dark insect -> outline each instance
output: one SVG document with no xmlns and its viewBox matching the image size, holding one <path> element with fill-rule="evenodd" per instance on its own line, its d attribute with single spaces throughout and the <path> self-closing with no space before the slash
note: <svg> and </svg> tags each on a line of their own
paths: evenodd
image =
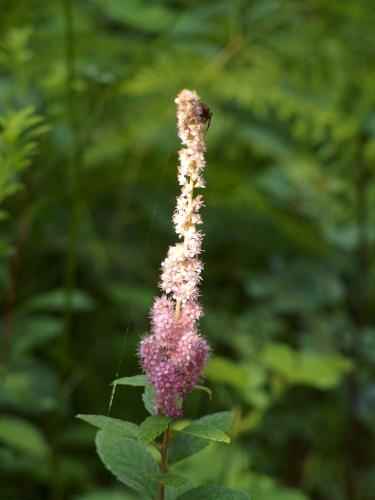
<svg viewBox="0 0 375 500">
<path fill-rule="evenodd" d="M 205 103 L 201 102 L 200 105 L 201 109 L 201 113 L 202 119 L 205 124 L 207 124 L 206 131 L 207 132 L 210 126 L 211 120 L 213 114 L 210 109 Z"/>
</svg>

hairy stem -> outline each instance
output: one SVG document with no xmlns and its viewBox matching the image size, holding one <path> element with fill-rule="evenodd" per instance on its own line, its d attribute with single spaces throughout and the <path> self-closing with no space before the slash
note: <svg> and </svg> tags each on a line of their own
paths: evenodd
<svg viewBox="0 0 375 500">
<path fill-rule="evenodd" d="M 163 436 L 163 441 L 160 449 L 161 453 L 161 458 L 160 469 L 161 473 L 167 473 L 168 471 L 168 446 L 170 439 L 170 427 L 168 426 Z M 165 486 L 164 484 L 160 484 L 159 493 L 159 500 L 164 500 Z"/>
</svg>

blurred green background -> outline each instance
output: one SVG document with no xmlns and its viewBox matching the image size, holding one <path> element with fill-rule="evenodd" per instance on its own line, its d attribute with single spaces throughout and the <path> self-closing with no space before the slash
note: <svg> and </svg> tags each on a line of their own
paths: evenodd
<svg viewBox="0 0 375 500">
<path fill-rule="evenodd" d="M 171 221 L 176 195 L 177 140 L 174 97 L 183 88 L 194 88 L 214 112 L 207 136 L 207 162 L 204 219 L 205 272 L 201 295 L 206 314 L 201 328 L 215 352 L 206 371 L 206 383 L 213 391 L 212 401 L 203 393 L 193 393 L 185 403 L 187 418 L 227 409 L 235 411 L 231 446 L 213 445 L 180 465 L 194 481 L 219 482 L 251 493 L 253 500 L 373 500 L 375 496 L 375 285 L 374 247 L 375 71 L 374 5 L 372 1 L 306 0 L 149 0 L 0 0 L 0 171 L 1 233 L 0 285 L 1 289 L 0 408 L 0 499 L 30 499 L 121 500 L 134 498 L 105 470 L 94 451 L 94 429 L 74 419 L 76 413 L 107 414 L 113 378 L 124 353 L 118 376 L 135 375 L 139 370 L 135 353 L 140 336 L 148 329 L 148 311 L 156 294 L 160 263 L 175 238 Z M 139 388 L 117 387 L 110 415 L 139 422 L 145 417 Z"/>
</svg>

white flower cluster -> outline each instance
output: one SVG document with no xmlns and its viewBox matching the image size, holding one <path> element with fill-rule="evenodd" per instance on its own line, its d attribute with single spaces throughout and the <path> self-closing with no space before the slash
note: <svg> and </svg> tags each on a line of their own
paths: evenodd
<svg viewBox="0 0 375 500">
<path fill-rule="evenodd" d="M 203 266 L 198 257 L 201 252 L 202 232 L 196 229 L 197 225 L 202 223 L 200 209 L 203 205 L 203 195 L 194 196 L 194 188 L 204 188 L 205 184 L 202 175 L 205 165 L 204 155 L 205 151 L 204 133 L 205 119 L 201 100 L 195 91 L 182 90 L 176 99 L 177 109 L 178 131 L 183 147 L 179 152 L 178 180 L 181 190 L 173 217 L 176 233 L 184 241 L 170 247 L 167 258 L 162 262 L 162 272 L 160 286 L 167 294 L 171 293 L 174 299 L 183 304 L 198 295 L 198 287 Z"/>
</svg>

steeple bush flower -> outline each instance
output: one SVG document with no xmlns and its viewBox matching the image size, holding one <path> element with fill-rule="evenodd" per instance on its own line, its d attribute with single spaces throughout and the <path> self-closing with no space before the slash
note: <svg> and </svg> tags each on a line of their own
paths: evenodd
<svg viewBox="0 0 375 500">
<path fill-rule="evenodd" d="M 77 415 L 83 420 L 99 428 L 96 438 L 97 451 L 103 463 L 118 479 L 147 498 L 162 500 L 169 498 L 230 498 L 234 500 L 250 500 L 248 495 L 238 491 L 215 485 L 194 486 L 192 480 L 170 471 L 174 463 L 195 453 L 209 445 L 210 441 L 229 443 L 231 438 L 226 434 L 231 427 L 232 413 L 226 411 L 204 416 L 182 427 L 173 422 L 183 415 L 182 404 L 185 397 L 196 387 L 210 353 L 208 343 L 198 332 L 198 323 L 202 315 L 202 309 L 198 299 L 203 265 L 200 257 L 203 234 L 196 226 L 202 223 L 200 210 L 203 205 L 203 195 L 194 193 L 195 188 L 204 188 L 203 172 L 205 165 L 204 129 L 212 114 L 194 91 L 184 90 L 176 98 L 179 136 L 183 146 L 179 154 L 178 181 L 181 188 L 173 218 L 175 229 L 179 241 L 169 248 L 167 255 L 161 266 L 160 288 L 163 294 L 155 298 L 150 314 L 150 332 L 141 339 L 138 351 L 141 367 L 146 375 L 136 375 L 115 380 L 110 403 L 110 408 L 117 385 L 144 386 L 143 402 L 149 414 L 140 425 L 103 415 Z M 159 452 L 157 457 L 149 451 L 151 442 Z M 174 457 L 170 465 L 168 457 Z"/>
<path fill-rule="evenodd" d="M 205 188 L 203 175 L 205 164 L 205 154 L 204 130 L 206 121 L 205 108 L 196 92 L 185 89 L 176 97 L 178 130 L 183 147 L 179 152 L 178 181 L 181 187 L 173 217 L 176 234 L 181 241 L 170 247 L 166 257 L 161 266 L 162 271 L 159 286 L 166 295 L 156 298 L 151 313 L 151 332 L 140 341 L 139 353 L 142 369 L 146 373 L 148 381 L 154 388 L 156 393 L 155 409 L 157 413 L 176 419 L 182 416 L 181 404 L 186 395 L 191 391 L 199 380 L 209 355 L 210 349 L 205 339 L 198 333 L 197 324 L 202 314 L 202 309 L 198 300 L 203 264 L 200 257 L 203 233 L 195 227 L 202 222 L 200 210 L 203 205 L 203 198 L 202 194 L 194 195 L 194 188 Z"/>
</svg>

